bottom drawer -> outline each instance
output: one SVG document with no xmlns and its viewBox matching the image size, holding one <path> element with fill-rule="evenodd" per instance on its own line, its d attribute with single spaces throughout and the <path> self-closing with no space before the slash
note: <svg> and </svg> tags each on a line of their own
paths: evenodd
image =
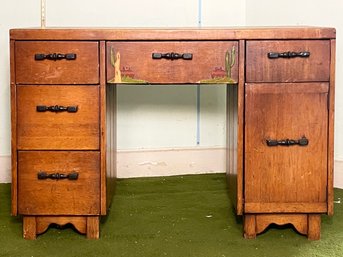
<svg viewBox="0 0 343 257">
<path fill-rule="evenodd" d="M 64 151 L 19 151 L 18 156 L 18 208 L 19 214 L 28 215 L 95 215 L 100 214 L 100 152 Z"/>
</svg>

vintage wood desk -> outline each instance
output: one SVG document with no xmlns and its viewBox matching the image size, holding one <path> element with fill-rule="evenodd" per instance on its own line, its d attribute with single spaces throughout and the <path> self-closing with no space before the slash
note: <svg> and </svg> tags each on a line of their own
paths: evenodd
<svg viewBox="0 0 343 257">
<path fill-rule="evenodd" d="M 139 84 L 210 84 L 221 83 L 227 86 L 227 174 L 230 193 L 238 214 L 244 216 L 244 237 L 253 238 L 270 224 L 293 224 L 296 230 L 312 239 L 320 239 L 321 214 L 333 215 L 333 141 L 335 62 L 335 30 L 331 28 L 295 27 L 291 28 L 156 29 L 14 29 L 10 31 L 11 65 L 12 159 L 12 215 L 23 215 L 23 234 L 25 239 L 32 239 L 46 230 L 51 223 L 62 224 L 71 223 L 81 233 L 85 233 L 88 238 L 99 238 L 99 217 L 106 214 L 112 195 L 116 173 L 116 88 L 128 83 Z"/>
</svg>

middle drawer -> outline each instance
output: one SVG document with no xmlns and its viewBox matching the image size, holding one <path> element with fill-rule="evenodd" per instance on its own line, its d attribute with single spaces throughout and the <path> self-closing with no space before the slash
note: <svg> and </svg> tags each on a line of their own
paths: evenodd
<svg viewBox="0 0 343 257">
<path fill-rule="evenodd" d="M 219 41 L 213 42 L 209 41 L 185 42 L 180 42 L 168 41 L 166 42 L 107 42 L 107 79 L 109 83 L 130 83 L 135 84 L 146 83 L 157 84 L 180 83 L 212 83 L 233 84 L 238 82 L 238 41 Z"/>
<path fill-rule="evenodd" d="M 17 87 L 17 146 L 18 150 L 36 150 L 40 149 L 65 150 L 95 150 L 99 149 L 99 86 L 45 86 L 21 85 Z"/>
</svg>

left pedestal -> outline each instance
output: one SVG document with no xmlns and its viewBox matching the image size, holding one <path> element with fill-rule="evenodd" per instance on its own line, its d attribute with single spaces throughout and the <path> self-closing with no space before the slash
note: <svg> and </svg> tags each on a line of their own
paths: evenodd
<svg viewBox="0 0 343 257">
<path fill-rule="evenodd" d="M 49 36 L 47 40 L 28 40 L 13 38 L 11 33 L 11 90 L 12 156 L 12 215 L 23 215 L 23 238 L 28 239 L 35 239 L 37 235 L 44 233 L 52 223 L 61 226 L 69 224 L 73 225 L 77 231 L 91 239 L 99 239 L 99 219 L 101 215 L 105 215 L 107 210 L 106 193 L 106 178 L 105 137 L 104 133 L 105 119 L 105 86 L 104 79 L 105 61 L 104 42 L 90 41 L 55 40 Z"/>
</svg>

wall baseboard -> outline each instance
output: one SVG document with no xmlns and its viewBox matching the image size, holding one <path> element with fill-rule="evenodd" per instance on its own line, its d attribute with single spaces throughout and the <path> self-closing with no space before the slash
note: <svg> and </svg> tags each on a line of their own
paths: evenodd
<svg viewBox="0 0 343 257">
<path fill-rule="evenodd" d="M 169 176 L 178 175 L 193 174 L 216 173 L 225 172 L 225 148 L 220 147 L 214 148 L 207 148 L 195 147 L 193 148 L 158 149 L 154 150 L 119 150 L 117 160 L 117 174 L 119 178 L 142 177 Z"/>
<path fill-rule="evenodd" d="M 338 188 L 342 188 L 343 190 L 343 161 L 339 160 L 335 160 L 334 167 L 334 187 Z"/>
<path fill-rule="evenodd" d="M 11 156 L 0 156 L 0 183 L 10 183 L 11 181 Z"/>
<path fill-rule="evenodd" d="M 192 148 L 155 149 L 129 150 L 118 150 L 117 166 L 118 170 L 117 174 L 119 178 L 148 177 L 182 175 L 194 174 L 223 173 L 225 172 L 225 148 L 219 147 L 205 148 L 196 147 Z M 11 161 L 10 156 L 0 156 L 0 183 L 11 183 Z M 336 160 L 334 170 L 334 187 L 339 188 L 343 188 L 343 160 Z"/>
</svg>

